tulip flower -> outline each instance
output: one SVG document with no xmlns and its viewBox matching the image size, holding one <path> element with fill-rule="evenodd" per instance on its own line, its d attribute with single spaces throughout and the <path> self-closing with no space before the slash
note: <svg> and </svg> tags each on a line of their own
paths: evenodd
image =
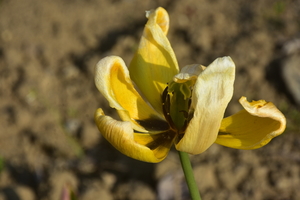
<svg viewBox="0 0 300 200">
<path fill-rule="evenodd" d="M 235 76 L 235 64 L 230 57 L 218 58 L 207 67 L 197 64 L 185 66 L 180 70 L 173 50 L 166 36 L 169 28 L 169 15 L 162 7 L 155 10 L 149 11 L 146 15 L 148 19 L 138 48 L 128 69 L 121 57 L 113 56 L 108 56 L 99 61 L 95 69 L 95 83 L 98 89 L 107 100 L 112 108 L 116 109 L 120 118 L 119 121 L 106 115 L 100 107 L 95 113 L 95 121 L 101 134 L 117 149 L 124 154 L 132 158 L 143 161 L 156 163 L 162 161 L 167 155 L 173 144 L 178 151 L 195 155 L 204 152 L 214 143 L 237 149 L 254 149 L 259 148 L 269 143 L 271 139 L 279 135 L 285 130 L 286 120 L 283 114 L 271 103 L 263 100 L 248 102 L 245 97 L 241 97 L 239 101 L 243 109 L 234 115 L 224 118 L 224 114 L 233 94 L 233 87 Z"/>
</svg>

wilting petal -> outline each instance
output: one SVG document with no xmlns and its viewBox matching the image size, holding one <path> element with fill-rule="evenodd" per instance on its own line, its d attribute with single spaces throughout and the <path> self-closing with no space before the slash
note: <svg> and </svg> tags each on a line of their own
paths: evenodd
<svg viewBox="0 0 300 200">
<path fill-rule="evenodd" d="M 115 120 L 108 116 L 105 116 L 101 108 L 96 110 L 95 115 L 95 120 L 99 130 L 106 139 L 118 150 L 122 153 L 132 158 L 143 161 L 156 163 L 164 159 L 168 153 L 173 141 L 172 134 L 166 133 L 161 134 L 156 134 L 152 137 L 151 135 L 146 133 L 144 134 L 141 133 L 135 134 L 130 122 L 119 121 Z"/>
<path fill-rule="evenodd" d="M 145 102 L 135 89 L 130 79 L 129 73 L 126 67 L 124 61 L 119 57 L 115 56 L 111 56 L 100 60 L 96 66 L 95 71 L 95 83 L 98 89 L 109 102 L 111 107 L 117 109 L 122 120 L 127 121 L 131 121 L 134 128 L 139 131 L 146 132 L 143 128 L 137 124 L 135 120 L 143 120 L 151 118 L 156 119 L 161 119 L 157 113 Z"/>
<path fill-rule="evenodd" d="M 195 84 L 192 97 L 192 106 L 195 110 L 194 115 L 189 124 L 182 139 L 176 145 L 177 150 L 187 152 L 193 154 L 198 154 L 203 152 L 215 142 L 224 113 L 233 93 L 233 86 L 235 75 L 235 65 L 229 56 L 217 59 L 204 70 L 199 76 Z"/>
<path fill-rule="evenodd" d="M 220 131 L 219 135 L 215 143 L 233 148 L 242 149 L 254 149 L 259 148 L 269 143 L 271 139 L 281 134 L 285 130 L 286 124 L 286 120 L 283 114 L 275 107 L 273 103 L 262 100 L 258 101 L 248 102 L 245 97 L 240 98 L 240 102 L 245 109 L 233 115 L 223 119 L 221 124 Z"/>
<path fill-rule="evenodd" d="M 172 81 L 173 76 L 177 74 L 179 70 L 176 58 L 171 46 L 166 36 L 168 30 L 169 24 L 169 17 L 166 11 L 162 8 L 159 8 L 154 11 L 150 11 L 147 13 L 148 21 L 144 29 L 143 35 L 140 42 L 138 49 L 130 65 L 129 69 L 131 78 L 137 85 L 142 92 L 153 107 L 162 114 L 162 108 L 161 95 L 163 91 L 166 87 L 168 82 Z"/>
</svg>

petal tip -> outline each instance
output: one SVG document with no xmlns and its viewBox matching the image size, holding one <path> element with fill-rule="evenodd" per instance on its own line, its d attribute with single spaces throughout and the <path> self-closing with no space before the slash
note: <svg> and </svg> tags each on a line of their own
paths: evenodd
<svg viewBox="0 0 300 200">
<path fill-rule="evenodd" d="M 219 65 L 220 64 L 221 64 L 227 67 L 235 67 L 235 63 L 233 61 L 230 56 L 225 56 L 217 59 Z"/>
</svg>

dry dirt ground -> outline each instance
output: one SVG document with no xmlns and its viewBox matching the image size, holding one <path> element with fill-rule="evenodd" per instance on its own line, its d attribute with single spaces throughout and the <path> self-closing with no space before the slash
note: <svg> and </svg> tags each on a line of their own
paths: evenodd
<svg viewBox="0 0 300 200">
<path fill-rule="evenodd" d="M 261 149 L 250 151 L 237 150 L 215 145 L 202 154 L 191 157 L 198 186 L 204 200 L 247 199 L 265 200 L 278 199 L 282 200 L 300 199 L 300 122 L 299 105 L 285 83 L 287 77 L 282 77 L 279 64 L 287 57 L 285 45 L 293 43 L 300 33 L 300 1 L 255 0 L 251 1 L 193 0 L 180 1 L 170 0 L 45 0 L 41 1 L 29 0 L 0 0 L 0 192 L 0 200 L 58 200 L 64 191 L 73 190 L 79 199 L 85 200 L 128 199 L 132 200 L 173 199 L 189 199 L 176 151 L 172 150 L 167 159 L 158 164 L 149 164 L 133 160 L 124 156 L 114 149 L 100 135 L 94 123 L 93 114 L 97 108 L 102 107 L 108 115 L 117 116 L 97 90 L 93 81 L 93 70 L 96 63 L 102 58 L 108 55 L 119 55 L 128 64 L 136 48 L 146 20 L 145 11 L 161 6 L 168 10 L 171 20 L 169 38 L 181 67 L 194 63 L 208 64 L 218 57 L 228 55 L 236 62 L 237 70 L 234 95 L 227 111 L 228 115 L 241 109 L 237 101 L 243 94 L 250 100 L 266 99 L 275 103 L 287 117 L 288 125 L 286 132 Z"/>
</svg>

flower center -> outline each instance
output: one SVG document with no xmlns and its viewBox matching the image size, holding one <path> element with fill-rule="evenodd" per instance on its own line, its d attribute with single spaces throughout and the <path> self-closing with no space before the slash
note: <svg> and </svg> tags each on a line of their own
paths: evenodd
<svg viewBox="0 0 300 200">
<path fill-rule="evenodd" d="M 175 131 L 180 134 L 183 134 L 190 120 L 192 115 L 190 110 L 191 100 L 193 81 L 187 81 L 183 83 L 178 83 L 173 81 L 168 84 L 168 85 L 165 89 L 162 95 L 163 108 L 163 112 L 166 119 L 171 127 Z"/>
</svg>

